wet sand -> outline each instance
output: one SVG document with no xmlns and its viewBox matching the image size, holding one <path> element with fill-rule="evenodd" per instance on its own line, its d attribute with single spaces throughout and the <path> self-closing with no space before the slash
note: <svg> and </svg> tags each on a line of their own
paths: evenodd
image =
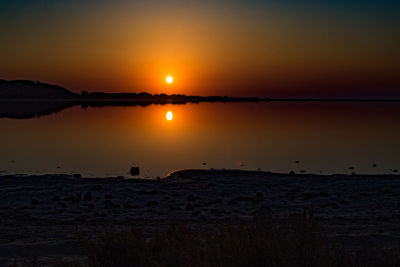
<svg viewBox="0 0 400 267">
<path fill-rule="evenodd" d="M 216 222 L 252 220 L 254 214 L 261 213 L 275 220 L 287 220 L 305 211 L 311 211 L 317 216 L 324 234 L 333 242 L 338 242 L 348 248 L 377 245 L 398 247 L 400 243 L 400 175 L 336 175 L 282 174 L 263 172 L 218 170 L 183 170 L 172 173 L 163 179 L 147 181 L 132 179 L 113 178 L 89 179 L 68 175 L 53 175 L 31 176 L 6 175 L 0 176 L 0 264 L 35 253 L 43 259 L 50 259 L 65 257 L 79 257 L 84 254 L 77 242 L 77 235 L 92 236 L 109 230 L 134 226 L 150 228 L 173 223 L 183 223 L 195 226 L 199 224 L 212 224 Z"/>
</svg>

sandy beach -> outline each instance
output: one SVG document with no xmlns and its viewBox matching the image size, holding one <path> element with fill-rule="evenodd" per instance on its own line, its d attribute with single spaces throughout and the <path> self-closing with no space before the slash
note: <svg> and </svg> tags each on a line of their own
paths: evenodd
<svg viewBox="0 0 400 267">
<path fill-rule="evenodd" d="M 340 244 L 351 249 L 373 244 L 389 247 L 398 247 L 400 239 L 400 175 L 323 175 L 301 174 L 280 174 L 267 172 L 224 170 L 183 170 L 171 173 L 167 177 L 156 180 L 145 180 L 117 178 L 83 178 L 78 175 L 48 175 L 36 176 L 4 175 L 0 177 L 1 222 L 0 227 L 0 263 L 9 263 L 16 259 L 26 257 L 34 253 L 43 258 L 50 260 L 63 257 L 78 258 L 84 253 L 77 243 L 77 235 L 93 236 L 111 229 L 117 229 L 138 226 L 149 229 L 167 224 L 182 223 L 194 226 L 228 221 L 235 222 L 252 220 L 255 214 L 262 214 L 278 221 L 284 221 L 304 212 L 313 212 L 318 219 L 322 231 L 331 242 Z"/>
</svg>

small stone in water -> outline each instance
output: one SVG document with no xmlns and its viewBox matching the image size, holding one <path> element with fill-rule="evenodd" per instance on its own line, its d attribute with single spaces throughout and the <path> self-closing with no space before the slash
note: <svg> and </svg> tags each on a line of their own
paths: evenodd
<svg viewBox="0 0 400 267">
<path fill-rule="evenodd" d="M 132 167 L 130 170 L 130 172 L 131 176 L 135 176 L 139 175 L 140 171 L 139 167 Z"/>
</svg>

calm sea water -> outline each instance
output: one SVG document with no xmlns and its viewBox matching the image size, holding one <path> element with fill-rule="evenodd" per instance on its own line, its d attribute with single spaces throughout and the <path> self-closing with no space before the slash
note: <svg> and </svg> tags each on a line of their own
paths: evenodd
<svg viewBox="0 0 400 267">
<path fill-rule="evenodd" d="M 392 169 L 400 169 L 400 105 L 385 103 L 285 103 L 209 103 L 178 105 L 153 105 L 145 107 L 111 107 L 82 109 L 78 106 L 66 109 L 56 114 L 33 119 L 16 119 L 4 118 L 0 119 L 0 171 L 7 173 L 35 174 L 40 173 L 79 173 L 85 176 L 97 176 L 101 177 L 123 175 L 128 178 L 131 165 L 140 166 L 141 177 L 152 177 L 163 176 L 174 170 L 189 168 L 218 168 L 254 170 L 260 169 L 278 172 L 303 171 L 314 173 L 392 173 Z M 173 120 L 167 120 L 167 111 L 172 111 Z"/>
</svg>

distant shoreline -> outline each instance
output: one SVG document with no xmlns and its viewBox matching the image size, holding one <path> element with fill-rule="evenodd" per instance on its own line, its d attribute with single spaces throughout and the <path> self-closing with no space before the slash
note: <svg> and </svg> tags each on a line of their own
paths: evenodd
<svg viewBox="0 0 400 267">
<path fill-rule="evenodd" d="M 275 102 L 298 103 L 317 103 L 315 102 L 327 103 L 400 103 L 400 99 L 358 98 L 280 98 L 258 97 L 240 97 L 218 96 L 190 96 L 179 94 L 150 94 L 145 92 L 137 93 L 117 93 L 91 92 L 83 91 L 79 94 L 62 87 L 54 85 L 31 81 L 6 81 L 0 80 L 0 118 L 26 119 L 39 117 L 49 115 L 74 106 L 81 106 L 81 108 L 115 106 L 136 106 L 163 105 L 171 104 L 175 105 L 207 103 L 271 103 Z"/>
<path fill-rule="evenodd" d="M 91 107 L 128 107 L 139 106 L 162 105 L 178 105 L 208 103 L 272 103 L 286 103 L 290 104 L 301 103 L 305 104 L 318 103 L 345 103 L 349 104 L 354 103 L 371 103 L 392 104 L 397 105 L 400 103 L 400 99 L 311 99 L 285 99 L 281 98 L 277 99 L 261 98 L 244 98 L 222 97 L 191 97 L 181 96 L 177 98 L 169 96 L 161 97 L 152 97 L 141 98 L 122 98 L 118 97 L 114 98 L 50 98 L 0 98 L 0 118 L 26 119 L 44 116 L 59 112 L 65 109 L 76 106 L 80 106 L 84 109 Z"/>
<path fill-rule="evenodd" d="M 323 98 L 319 97 L 315 98 L 307 97 L 309 98 L 256 97 L 209 96 L 193 96 L 181 94 L 176 94 L 168 95 L 163 93 L 159 94 L 151 94 L 146 92 L 134 93 L 123 92 L 117 93 L 95 92 L 82 91 L 81 93 L 77 93 L 60 86 L 44 83 L 38 81 L 20 80 L 7 81 L 5 80 L 0 80 L 0 101 L 13 103 L 18 102 L 62 102 L 71 104 L 110 103 L 114 105 L 120 103 L 125 105 L 130 103 L 135 104 L 178 104 L 208 102 L 221 102 L 225 103 L 230 102 L 400 102 L 400 98 L 393 99 L 387 98 Z"/>
<path fill-rule="evenodd" d="M 167 98 L 163 99 L 156 99 L 128 98 L 124 99 L 119 97 L 113 98 L 37 98 L 6 98 L 0 99 L 0 102 L 6 102 L 10 103 L 17 102 L 65 102 L 77 104 L 93 103 L 133 103 L 138 104 L 142 103 L 151 104 L 156 104 L 160 103 L 164 104 L 176 104 L 210 102 L 221 102 L 225 103 L 234 102 L 400 102 L 400 99 L 354 99 L 332 98 L 269 98 L 247 97 L 232 97 L 214 96 L 210 97 L 194 96 L 188 96 L 187 99 L 182 99 L 176 100 Z"/>
<path fill-rule="evenodd" d="M 298 98 L 300 99 L 294 98 L 272 98 L 268 100 L 271 102 L 400 102 L 400 99 L 355 99 L 335 98 Z"/>
</svg>

